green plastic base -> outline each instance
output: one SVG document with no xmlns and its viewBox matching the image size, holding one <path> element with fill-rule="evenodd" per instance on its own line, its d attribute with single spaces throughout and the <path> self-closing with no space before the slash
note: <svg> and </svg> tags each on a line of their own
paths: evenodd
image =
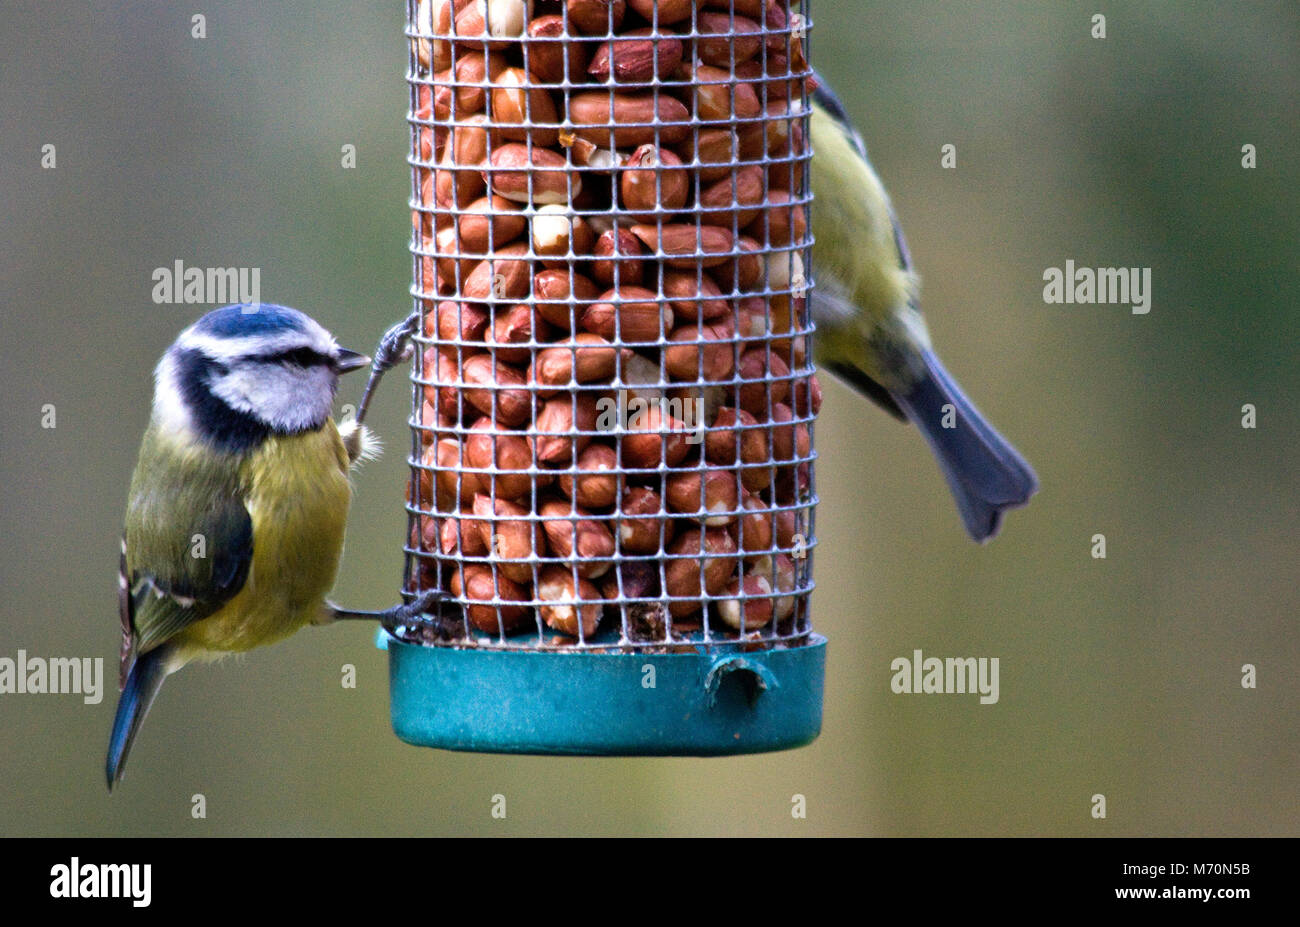
<svg viewBox="0 0 1300 927">
<path fill-rule="evenodd" d="M 399 738 L 414 745 L 465 751 L 534 754 L 654 756 L 701 756 L 755 753 L 794 748 L 810 743 L 821 731 L 826 639 L 813 634 L 808 645 L 752 652 L 698 648 L 697 652 L 666 654 L 525 651 L 419 646 L 388 638 L 392 727 Z"/>
</svg>

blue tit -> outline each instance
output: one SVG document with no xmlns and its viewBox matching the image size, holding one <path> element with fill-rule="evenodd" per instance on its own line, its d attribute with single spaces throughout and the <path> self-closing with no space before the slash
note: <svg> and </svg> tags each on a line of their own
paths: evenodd
<svg viewBox="0 0 1300 927">
<path fill-rule="evenodd" d="M 902 232 L 884 188 L 869 161 L 863 140 L 850 124 L 843 106 L 819 76 L 809 125 L 813 150 L 811 183 L 815 199 L 812 217 L 816 285 L 809 300 L 815 324 L 814 350 L 817 362 L 898 418 L 916 424 L 928 442 L 952 492 L 967 532 L 975 541 L 984 542 L 997 534 L 1005 510 L 1026 504 L 1037 488 L 1037 477 L 1023 458 L 981 415 L 938 360 L 918 305 L 918 282 Z"/>
<path fill-rule="evenodd" d="M 282 306 L 233 306 L 213 310 L 181 333 L 157 365 L 152 412 L 130 488 L 120 570 L 121 693 L 105 766 L 110 791 L 121 777 L 130 747 L 166 676 L 195 659 L 205 660 L 279 641 L 308 624 L 328 622 L 341 610 L 325 601 L 339 566 L 351 493 L 348 473 L 351 465 L 374 450 L 369 434 L 355 422 L 338 429 L 330 414 L 340 375 L 366 365 L 367 356 L 340 348 L 326 330 L 303 313 Z"/>
</svg>

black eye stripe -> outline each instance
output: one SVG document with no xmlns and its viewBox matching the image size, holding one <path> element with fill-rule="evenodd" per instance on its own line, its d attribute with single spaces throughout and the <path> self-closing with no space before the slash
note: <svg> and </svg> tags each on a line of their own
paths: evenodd
<svg viewBox="0 0 1300 927">
<path fill-rule="evenodd" d="M 266 355 L 248 355 L 245 359 L 253 362 L 272 364 L 291 364 L 305 369 L 312 366 L 323 365 L 330 363 L 329 358 L 307 347 L 300 347 L 294 349 Z"/>
<path fill-rule="evenodd" d="M 281 361 L 291 363 L 304 368 L 326 363 L 327 359 L 318 353 L 308 348 L 301 348 L 285 353 L 281 356 Z"/>
</svg>

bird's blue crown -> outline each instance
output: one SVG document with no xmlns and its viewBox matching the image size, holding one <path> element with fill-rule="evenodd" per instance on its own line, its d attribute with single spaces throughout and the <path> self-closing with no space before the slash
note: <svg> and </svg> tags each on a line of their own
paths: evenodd
<svg viewBox="0 0 1300 927">
<path fill-rule="evenodd" d="M 207 313 L 195 323 L 194 330 L 202 334 L 222 338 L 299 333 L 307 333 L 311 319 L 303 313 L 291 308 L 272 304 L 237 304 L 220 308 Z"/>
</svg>

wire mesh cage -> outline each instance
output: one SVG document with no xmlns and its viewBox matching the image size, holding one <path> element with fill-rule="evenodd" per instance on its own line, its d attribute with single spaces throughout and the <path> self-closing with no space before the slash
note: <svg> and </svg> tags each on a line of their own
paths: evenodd
<svg viewBox="0 0 1300 927">
<path fill-rule="evenodd" d="M 645 656 L 681 656 L 682 684 L 715 708 L 723 679 L 738 670 L 747 705 L 761 692 L 784 688 L 817 706 L 797 708 L 799 733 L 731 739 L 730 750 L 767 749 L 810 740 L 820 725 L 821 639 L 813 633 L 809 606 L 815 538 L 814 421 L 822 397 L 810 359 L 807 118 L 810 86 L 806 0 L 408 0 L 413 297 L 421 318 L 414 368 L 405 591 L 445 590 L 449 605 L 437 619 L 408 628 L 401 649 L 443 654 L 440 680 L 411 679 L 422 699 L 470 701 L 465 687 L 444 691 L 447 663 L 496 654 L 629 657 L 633 672 Z M 611 748 L 605 731 L 574 739 L 572 719 L 556 725 L 553 745 L 532 724 L 525 739 L 465 733 L 469 710 L 452 733 L 407 732 L 441 746 L 588 752 L 721 752 L 712 741 L 661 735 Z M 784 685 L 768 666 L 804 651 L 810 663 L 800 686 Z M 515 661 L 488 673 L 497 686 L 547 686 L 545 679 L 499 678 Z M 567 678 L 600 665 L 562 663 Z"/>
</svg>

